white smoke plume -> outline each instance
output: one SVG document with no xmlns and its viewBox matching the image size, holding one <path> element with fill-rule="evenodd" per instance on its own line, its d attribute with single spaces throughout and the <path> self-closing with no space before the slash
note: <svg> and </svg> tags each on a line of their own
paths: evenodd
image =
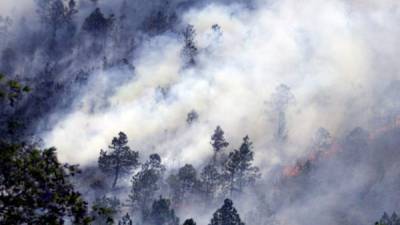
<svg viewBox="0 0 400 225">
<path fill-rule="evenodd" d="M 29 10 L 33 8 L 33 4 L 34 2 L 30 0 L 7 1 L 6 0 L 0 2 L 0 15 L 7 16 L 23 15 L 23 14 L 28 12 Z"/>
<path fill-rule="evenodd" d="M 222 127 L 230 144 L 229 149 L 239 147 L 243 136 L 248 134 L 254 143 L 256 165 L 261 167 L 264 178 L 277 165 L 283 165 L 307 154 L 309 142 L 319 127 L 327 128 L 335 138 L 342 136 L 357 126 L 372 129 L 371 120 L 376 116 L 378 99 L 390 82 L 400 79 L 397 59 L 400 52 L 399 2 L 394 0 L 379 1 L 343 0 L 319 0 L 297 1 L 287 0 L 265 1 L 259 0 L 252 5 L 212 3 L 191 10 L 182 15 L 182 27 L 188 24 L 193 25 L 196 32 L 195 41 L 199 51 L 194 67 L 185 67 L 181 52 L 184 44 L 182 37 L 173 32 L 146 38 L 130 61 L 135 67 L 135 71 L 113 70 L 99 71 L 91 76 L 85 91 L 76 100 L 73 111 L 58 121 L 50 131 L 43 134 L 45 146 L 56 146 L 61 160 L 72 163 L 88 164 L 96 162 L 101 149 L 106 149 L 112 138 L 121 130 L 128 135 L 132 149 L 140 151 L 142 159 L 152 153 L 160 153 L 169 168 L 176 168 L 190 162 L 198 167 L 211 154 L 210 137 L 217 124 Z M 296 205 L 286 208 L 277 216 L 288 224 L 308 224 L 312 221 L 328 224 L 344 193 L 348 193 L 368 181 L 359 167 L 360 172 L 346 186 L 338 187 L 333 193 L 331 187 L 321 187 L 321 191 L 313 198 L 305 198 L 304 203 L 307 207 Z M 288 139 L 284 148 L 277 147 L 274 140 L 276 125 L 276 113 L 270 104 L 272 95 L 280 84 L 288 85 L 295 98 L 286 111 Z M 186 116 L 193 109 L 199 114 L 199 119 L 191 125 L 186 123 Z M 199 224 L 206 224 L 208 216 L 202 215 Z M 360 211 L 350 211 L 350 215 L 359 215 Z M 217 23 L 221 31 L 211 27 Z M 250 201 L 239 206 L 244 209 Z M 309 211 L 321 214 L 307 215 Z"/>
<path fill-rule="evenodd" d="M 386 80 L 396 78 L 396 73 L 381 71 L 389 69 L 383 65 L 383 57 L 389 58 L 398 52 L 394 20 L 398 17 L 394 1 L 383 4 L 354 1 L 324 1 L 315 0 L 306 2 L 281 1 L 269 2 L 258 1 L 255 9 L 249 9 L 239 5 L 227 5 L 210 4 L 200 9 L 192 10 L 183 16 L 183 22 L 194 25 L 197 34 L 196 43 L 201 51 L 195 68 L 183 69 L 180 52 L 183 44 L 178 36 L 170 34 L 154 37 L 145 42 L 132 62 L 136 67 L 135 73 L 123 75 L 131 78 L 128 82 L 116 87 L 114 93 L 106 96 L 103 92 L 113 79 L 119 79 L 121 71 L 106 71 L 93 75 L 86 92 L 80 99 L 74 112 L 61 121 L 45 137 L 46 144 L 58 146 L 61 160 L 83 163 L 96 159 L 100 149 L 105 148 L 111 139 L 120 130 L 126 132 L 130 138 L 132 147 L 145 152 L 159 152 L 168 158 L 195 163 L 210 153 L 209 137 L 216 125 L 222 126 L 233 146 L 237 146 L 244 135 L 249 134 L 255 143 L 258 156 L 275 163 L 280 160 L 269 144 L 273 131 L 267 104 L 276 86 L 282 83 L 290 87 L 296 99 L 288 117 L 289 141 L 293 146 L 287 149 L 285 155 L 300 155 L 300 146 L 304 146 L 318 127 L 325 127 L 335 134 L 342 131 L 343 124 L 364 125 L 373 102 L 371 97 L 379 79 Z M 193 108 L 201 115 L 198 124 L 190 127 L 185 124 L 186 114 Z M 166 99 L 160 98 L 159 87 L 169 89 Z M 210 28 L 217 23 L 221 28 L 222 34 L 217 34 Z M 104 104 L 108 107 L 93 111 L 91 106 Z M 396 65 L 390 64 L 392 70 L 396 71 Z"/>
</svg>

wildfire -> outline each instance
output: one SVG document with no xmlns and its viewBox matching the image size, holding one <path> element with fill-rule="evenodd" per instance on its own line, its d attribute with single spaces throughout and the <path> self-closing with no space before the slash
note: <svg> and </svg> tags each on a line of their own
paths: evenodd
<svg viewBox="0 0 400 225">
<path fill-rule="evenodd" d="M 369 136 L 369 140 L 373 140 L 374 139 L 383 133 L 384 133 L 393 129 L 398 128 L 400 127 L 400 115 L 398 115 L 394 121 L 394 123 L 391 123 L 387 125 L 380 128 L 376 129 L 372 132 L 371 132 Z"/>
<path fill-rule="evenodd" d="M 320 159 L 327 159 L 332 157 L 342 150 L 341 146 L 337 141 L 333 141 L 329 148 L 325 150 L 321 150 L 313 151 L 305 159 L 297 161 L 295 165 L 288 165 L 283 168 L 283 177 L 295 177 L 301 175 L 308 166 L 312 163 Z M 369 135 L 369 142 L 375 139 L 386 132 L 396 128 L 400 128 L 400 115 L 395 118 L 395 122 L 374 130 Z"/>
<path fill-rule="evenodd" d="M 284 167 L 283 171 L 283 175 L 286 177 L 294 177 L 300 175 L 301 169 L 301 168 L 299 164 L 294 165 L 296 166 L 288 166 Z"/>
</svg>

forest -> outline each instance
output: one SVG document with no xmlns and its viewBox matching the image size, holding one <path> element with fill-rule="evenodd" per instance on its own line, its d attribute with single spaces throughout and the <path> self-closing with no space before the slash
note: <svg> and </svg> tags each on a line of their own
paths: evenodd
<svg viewBox="0 0 400 225">
<path fill-rule="evenodd" d="M 261 0 L 1 0 L 0 9 L 0 225 L 59 225 L 63 224 L 120 225 L 302 225 L 310 224 L 339 225 L 400 225 L 400 217 L 396 214 L 400 209 L 400 65 L 396 62 L 400 44 L 399 36 L 400 3 L 395 0 L 376 1 L 340 0 L 319 1 Z"/>
</svg>

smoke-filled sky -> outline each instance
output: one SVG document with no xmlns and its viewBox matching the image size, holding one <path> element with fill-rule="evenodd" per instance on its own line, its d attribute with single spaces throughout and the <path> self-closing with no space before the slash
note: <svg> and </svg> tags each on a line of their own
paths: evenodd
<svg viewBox="0 0 400 225">
<path fill-rule="evenodd" d="M 211 2 L 200 8 L 191 9 L 182 15 L 182 23 L 193 25 L 196 31 L 195 42 L 199 49 L 198 64 L 191 68 L 185 68 L 181 56 L 182 38 L 175 34 L 168 33 L 150 38 L 142 43 L 134 57 L 129 59 L 136 68 L 135 72 L 113 71 L 100 71 L 92 74 L 85 92 L 77 97 L 73 112 L 62 118 L 44 138 L 46 146 L 57 145 L 61 160 L 77 163 L 83 163 L 96 160 L 100 149 L 105 148 L 118 131 L 126 131 L 132 147 L 146 153 L 159 152 L 177 165 L 187 161 L 194 163 L 211 154 L 209 140 L 214 128 L 219 124 L 224 129 L 232 147 L 237 147 L 246 133 L 252 138 L 259 163 L 270 165 L 301 155 L 318 127 L 324 127 L 336 135 L 360 125 L 368 127 L 367 121 L 372 115 L 376 90 L 397 77 L 398 66 L 395 61 L 399 43 L 397 36 L 399 14 L 397 1 L 323 1 L 319 0 L 303 1 L 277 1 L 258 1 L 250 8 L 240 4 L 225 5 Z M 271 143 L 274 130 L 274 114 L 268 103 L 276 87 L 282 83 L 290 87 L 296 101 L 290 104 L 287 121 L 290 145 L 279 155 Z M 199 113 L 199 121 L 191 126 L 186 125 L 186 115 L 193 109 Z M 159 88 L 168 88 L 168 95 L 163 98 Z M 213 24 L 219 24 L 221 32 L 211 30 Z M 124 82 L 110 82 L 123 78 Z M 106 92 L 113 85 L 114 91 Z"/>
<path fill-rule="evenodd" d="M 139 151 L 143 160 L 151 153 L 160 153 L 168 168 L 178 168 L 189 162 L 199 168 L 211 155 L 210 137 L 218 124 L 223 129 L 231 150 L 239 147 L 244 136 L 248 135 L 254 144 L 255 164 L 260 167 L 264 178 L 258 188 L 269 196 L 274 184 L 268 182 L 274 179 L 273 173 L 277 167 L 293 164 L 297 159 L 310 155 L 310 144 L 317 130 L 322 127 L 329 131 L 335 140 L 343 139 L 356 127 L 361 127 L 373 133 L 388 124 L 377 125 L 382 118 L 400 112 L 399 94 L 389 96 L 390 88 L 400 79 L 398 57 L 400 50 L 400 2 L 396 0 L 270 0 L 239 1 L 209 0 L 178 9 L 178 27 L 156 35 L 141 33 L 134 51 L 127 60 L 135 69 L 115 67 L 91 70 L 86 84 L 76 93 L 68 110 L 56 111 L 46 118 L 36 128 L 46 147 L 57 146 L 60 161 L 85 165 L 96 163 L 101 149 L 106 149 L 120 130 L 127 134 L 131 148 Z M 281 224 L 337 224 L 344 210 L 359 225 L 376 218 L 384 210 L 398 210 L 398 184 L 390 178 L 398 175 L 398 152 L 387 152 L 377 158 L 378 153 L 372 153 L 358 161 L 337 160 L 320 169 L 312 179 L 325 181 L 314 185 L 299 201 L 273 207 Z M 274 135 L 278 130 L 279 112 L 274 102 L 281 84 L 288 86 L 293 97 L 284 108 L 288 138 L 284 145 L 278 144 Z M 36 11 L 31 0 L 18 1 L 2 0 L 0 4 L 0 14 L 17 18 Z M 198 51 L 195 64 L 188 66 L 182 54 L 185 42 L 179 30 L 192 24 L 195 31 L 194 41 Z M 139 18 L 161 1 L 131 1 L 138 15 L 129 17 L 128 23 L 137 23 Z M 98 5 L 107 14 L 120 10 L 119 2 L 100 0 Z M 248 217 L 255 199 L 244 199 L 237 207 Z M 187 115 L 194 109 L 200 117 L 191 124 L 186 123 Z M 211 211 L 204 214 L 194 213 L 200 224 L 206 224 Z M 89 0 L 78 2 L 88 13 L 92 10 Z M 379 152 L 386 143 L 376 143 L 371 148 Z M 380 171 L 376 171 L 378 161 L 387 162 Z M 171 1 L 171 8 L 183 3 L 192 1 Z M 110 59 L 118 54 L 108 49 Z M 390 144 L 397 143 L 398 136 L 394 136 Z M 354 164 L 351 171 L 342 169 Z M 81 21 L 86 14 L 77 17 Z M 103 64 L 96 61 L 91 64 Z"/>
</svg>

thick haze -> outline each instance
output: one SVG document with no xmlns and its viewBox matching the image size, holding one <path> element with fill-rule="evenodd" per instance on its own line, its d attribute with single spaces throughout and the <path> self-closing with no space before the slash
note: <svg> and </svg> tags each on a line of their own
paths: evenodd
<svg viewBox="0 0 400 225">
<path fill-rule="evenodd" d="M 396 128 L 393 121 L 400 113 L 399 91 L 400 67 L 398 60 L 400 53 L 400 2 L 396 0 L 312 0 L 230 1 L 209 1 L 195 4 L 191 1 L 171 1 L 171 8 L 177 7 L 178 21 L 175 27 L 159 34 L 141 33 L 133 54 L 128 55 L 127 60 L 134 70 L 121 67 L 102 68 L 98 66 L 88 71 L 87 82 L 74 91 L 67 109 L 53 111 L 34 126 L 46 146 L 57 146 L 60 161 L 85 165 L 96 163 L 101 149 L 105 149 L 120 130 L 127 134 L 131 148 L 139 151 L 143 160 L 150 153 L 160 153 L 168 168 L 178 168 L 189 162 L 199 168 L 211 155 L 210 137 L 217 125 L 221 126 L 230 145 L 228 149 L 238 148 L 244 136 L 249 135 L 254 144 L 255 164 L 260 167 L 263 177 L 257 189 L 274 214 L 266 220 L 256 220 L 265 212 L 252 210 L 259 201 L 255 196 L 245 197 L 236 203 L 246 223 L 255 225 L 274 224 L 304 225 L 309 224 L 370 224 L 384 211 L 399 210 L 400 205 L 398 172 L 400 155 L 398 149 L 399 131 L 393 132 L 382 138 L 375 138 L 387 131 L 386 127 Z M 320 126 L 328 130 L 340 147 L 339 152 L 347 152 L 332 160 L 329 156 L 307 180 L 282 181 L 277 175 L 281 168 L 308 157 L 311 153 L 310 144 Z M 280 143 L 274 135 L 277 131 L 281 108 L 274 103 L 278 88 L 282 84 L 286 85 L 294 96 L 284 109 L 288 139 Z M 193 26 L 196 33 L 194 39 L 198 52 L 194 65 L 186 65 L 181 53 L 185 43 L 180 31 L 189 24 Z M 159 5 L 159 1 L 132 1 L 129 10 L 137 9 L 127 20 L 136 28 L 140 26 L 137 18 Z M 18 15 L 32 8 L 28 2 L 24 11 L 12 1 L 0 2 L 0 14 L 15 10 Z M 203 214 L 191 209 L 184 212 L 198 219 L 198 224 L 207 224 L 213 209 Z M 120 10 L 120 2 L 102 0 L 99 4 L 107 14 Z M 362 127 L 368 134 L 368 148 L 356 141 L 363 139 L 364 131 L 351 132 L 357 127 Z M 187 115 L 193 109 L 200 117 L 191 124 L 186 123 Z M 94 7 L 87 1 L 80 1 L 83 9 L 89 11 Z M 109 59 L 119 54 L 112 49 L 105 52 Z M 87 64 L 92 65 L 103 64 L 98 58 Z M 66 74 L 60 80 L 70 79 Z"/>
<path fill-rule="evenodd" d="M 135 72 L 121 75 L 122 71 L 102 71 L 92 74 L 85 93 L 76 98 L 75 110 L 54 126 L 52 131 L 44 136 L 47 145 L 58 145 L 61 158 L 66 161 L 82 163 L 96 159 L 100 149 L 105 147 L 120 130 L 126 132 L 134 149 L 151 152 L 159 152 L 171 159 L 194 162 L 211 153 L 208 138 L 217 124 L 222 126 L 233 146 L 237 146 L 244 135 L 248 134 L 254 141 L 258 155 L 263 158 L 262 163 L 276 163 L 289 157 L 301 155 L 315 131 L 323 126 L 336 136 L 356 126 L 370 127 L 367 122 L 372 116 L 376 91 L 397 77 L 398 64 L 389 62 L 398 52 L 397 23 L 399 15 L 391 2 L 384 4 L 338 1 L 290 1 L 258 2 L 254 10 L 235 4 L 229 6 L 211 3 L 201 8 L 184 13 L 182 23 L 193 24 L 197 34 L 195 40 L 200 52 L 197 65 L 185 70 L 181 56 L 183 42 L 179 36 L 170 33 L 150 38 L 141 45 L 135 57 L 129 60 L 136 66 Z M 288 120 L 289 144 L 281 158 L 270 143 L 272 139 L 274 127 L 273 114 L 268 104 L 275 89 L 279 84 L 287 84 L 295 97 L 295 101 L 289 108 Z M 111 80 L 129 77 L 129 81 L 119 84 L 115 92 L 108 94 L 104 93 Z M 192 126 L 186 125 L 186 115 L 193 108 L 199 113 L 199 121 Z M 221 28 L 221 35 L 210 28 L 217 23 Z M 159 87 L 168 89 L 166 97 L 162 97 Z"/>
</svg>

